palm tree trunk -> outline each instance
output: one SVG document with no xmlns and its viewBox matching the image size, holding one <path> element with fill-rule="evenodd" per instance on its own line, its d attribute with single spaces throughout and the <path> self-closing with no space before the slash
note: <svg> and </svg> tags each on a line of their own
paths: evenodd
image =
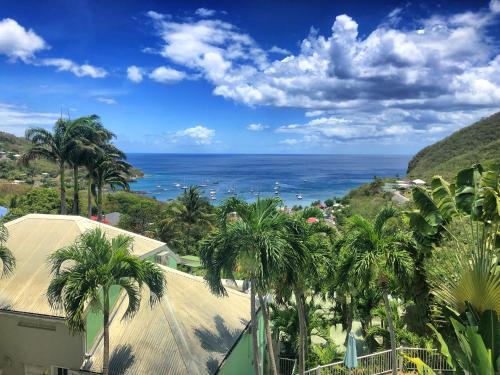
<svg viewBox="0 0 500 375">
<path fill-rule="evenodd" d="M 60 177 L 60 192 L 61 204 L 60 211 L 62 215 L 66 215 L 66 199 L 65 178 L 65 174 L 64 163 L 60 163 L 59 167 Z"/>
<path fill-rule="evenodd" d="M 354 321 L 353 310 L 353 303 L 352 296 L 349 295 L 349 300 L 346 296 L 346 301 L 345 305 L 346 309 L 346 320 L 347 318 L 346 325 L 346 336 L 345 340 L 344 345 L 347 345 L 349 335 L 352 329 L 353 319 Z"/>
<path fill-rule="evenodd" d="M 300 291 L 294 288 L 294 294 L 296 302 L 298 316 L 299 322 L 299 350 L 298 361 L 299 375 L 303 375 L 305 371 L 305 347 L 306 333 L 307 331 L 305 314 L 303 302 L 302 295 Z"/>
<path fill-rule="evenodd" d="M 98 221 L 102 222 L 103 220 L 102 201 L 102 188 L 99 184 L 98 186 L 98 190 L 97 194 L 98 194 L 97 200 L 98 212 Z"/>
<path fill-rule="evenodd" d="M 103 375 L 109 375 L 109 292 L 106 288 L 103 291 L 103 297 L 104 301 L 103 306 L 103 346 Z"/>
<path fill-rule="evenodd" d="M 79 215 L 79 195 L 78 174 L 78 165 L 74 164 L 76 165 L 73 165 L 73 214 L 75 215 Z"/>
<path fill-rule="evenodd" d="M 258 325 L 256 313 L 255 297 L 256 297 L 255 285 L 255 281 L 251 279 L 251 331 L 252 337 L 253 355 L 253 359 L 254 375 L 260 375 L 259 367 L 260 367 L 258 348 L 257 335 Z"/>
<path fill-rule="evenodd" d="M 278 375 L 278 372 L 276 362 L 276 358 L 274 354 L 273 342 L 269 322 L 269 316 L 267 306 L 263 297 L 259 294 L 259 300 L 260 304 L 263 314 L 265 330 L 266 334 L 268 354 L 272 370 L 272 374 Z"/>
<path fill-rule="evenodd" d="M 92 214 L 92 180 L 90 176 L 90 170 L 89 173 L 87 191 L 88 196 L 87 197 L 87 202 L 88 218 L 91 218 Z"/>
<path fill-rule="evenodd" d="M 387 319 L 387 323 L 390 336 L 391 346 L 391 352 L 392 372 L 393 375 L 397 375 L 397 365 L 396 342 L 392 314 L 387 292 L 384 289 L 383 294 L 383 298 L 386 311 Z"/>
</svg>

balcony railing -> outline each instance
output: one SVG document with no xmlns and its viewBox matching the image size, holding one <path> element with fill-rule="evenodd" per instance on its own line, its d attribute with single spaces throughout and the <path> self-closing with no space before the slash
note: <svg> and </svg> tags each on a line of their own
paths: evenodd
<svg viewBox="0 0 500 375">
<path fill-rule="evenodd" d="M 391 350 L 387 350 L 358 357 L 358 364 L 357 368 L 350 371 L 344 366 L 343 361 L 336 362 L 329 364 L 321 365 L 306 371 L 305 375 L 379 375 L 391 373 L 392 369 Z M 446 358 L 435 349 L 430 350 L 422 348 L 399 347 L 397 350 L 398 357 L 397 369 L 401 371 L 416 371 L 415 365 L 404 358 L 403 354 L 411 357 L 415 357 L 419 358 L 430 367 L 438 374 L 449 374 L 455 371 L 447 364 Z"/>
</svg>

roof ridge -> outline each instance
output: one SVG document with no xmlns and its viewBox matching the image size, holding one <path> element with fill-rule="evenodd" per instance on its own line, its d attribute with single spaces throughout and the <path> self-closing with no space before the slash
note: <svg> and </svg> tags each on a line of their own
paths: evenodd
<svg viewBox="0 0 500 375">
<path fill-rule="evenodd" d="M 136 237 L 163 245 L 166 245 L 166 243 L 143 235 L 133 232 L 129 231 L 104 223 L 95 221 L 85 217 L 77 215 L 46 214 L 34 213 L 30 213 L 8 222 L 4 225 L 9 226 L 28 219 L 36 219 L 57 220 L 61 220 L 72 221 L 76 223 L 83 223 L 92 225 L 96 226 L 100 226 L 125 234 L 136 236 Z M 83 230 L 82 229 L 79 225 L 79 229 Z"/>
<path fill-rule="evenodd" d="M 200 276 L 193 275 L 188 273 L 177 270 L 161 264 L 157 264 L 162 270 L 176 274 L 182 277 L 184 277 L 203 284 L 207 286 L 208 287 L 207 283 L 206 283 L 205 279 Z M 249 298 L 248 294 L 232 288 L 226 288 L 226 291 L 231 293 Z M 211 290 L 210 293 L 212 293 Z"/>
</svg>

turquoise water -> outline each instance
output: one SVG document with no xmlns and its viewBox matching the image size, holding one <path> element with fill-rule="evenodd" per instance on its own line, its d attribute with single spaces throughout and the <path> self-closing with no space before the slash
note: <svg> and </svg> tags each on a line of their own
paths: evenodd
<svg viewBox="0 0 500 375">
<path fill-rule="evenodd" d="M 213 203 L 217 203 L 231 196 L 237 196 L 250 201 L 255 200 L 257 196 L 279 196 L 290 206 L 296 204 L 306 205 L 315 200 L 343 196 L 351 189 L 372 180 L 374 176 L 385 177 L 404 176 L 410 156 L 406 155 L 246 155 L 208 154 L 128 154 L 128 161 L 145 173 L 144 177 L 131 185 L 131 189 L 138 191 L 161 200 L 175 199 L 182 191 L 182 186 L 203 185 L 201 189 L 207 197 L 214 196 Z"/>
</svg>

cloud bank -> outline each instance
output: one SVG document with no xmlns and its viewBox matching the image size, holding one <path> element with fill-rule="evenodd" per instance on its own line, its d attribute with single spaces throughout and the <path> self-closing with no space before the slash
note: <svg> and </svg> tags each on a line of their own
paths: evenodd
<svg viewBox="0 0 500 375">
<path fill-rule="evenodd" d="M 151 18 L 162 44 L 158 53 L 170 62 L 187 70 L 189 74 L 197 74 L 212 84 L 214 94 L 250 106 L 265 106 L 299 108 L 304 109 L 309 117 L 319 117 L 314 120 L 280 126 L 278 132 L 340 142 L 368 139 L 408 139 L 417 135 L 433 137 L 440 131 L 442 135 L 496 110 L 500 107 L 500 57 L 497 45 L 487 32 L 499 24 L 500 0 L 493 0 L 488 6 L 477 11 L 446 15 L 434 15 L 422 20 L 413 28 L 400 27 L 408 8 L 396 8 L 371 32 L 364 36 L 360 36 L 358 22 L 347 14 L 335 16 L 329 35 L 320 35 L 313 27 L 294 55 L 276 46 L 266 51 L 249 35 L 231 23 L 218 19 L 193 19 L 177 21 L 157 14 Z M 277 53 L 286 54 L 283 59 L 273 60 Z"/>
</svg>

